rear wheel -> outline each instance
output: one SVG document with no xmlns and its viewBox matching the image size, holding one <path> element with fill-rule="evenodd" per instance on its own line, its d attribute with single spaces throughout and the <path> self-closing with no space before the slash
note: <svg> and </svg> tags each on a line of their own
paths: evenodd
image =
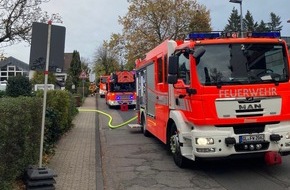
<svg viewBox="0 0 290 190">
<path fill-rule="evenodd" d="M 150 133 L 146 128 L 146 121 L 144 117 L 145 116 L 142 116 L 141 123 L 142 127 L 141 128 L 142 133 L 143 131 L 144 136 L 149 137 L 151 134 Z"/>
<path fill-rule="evenodd" d="M 183 156 L 182 156 L 181 152 L 180 141 L 179 143 L 178 132 L 175 123 L 173 123 L 171 128 L 170 135 L 170 149 L 173 155 L 173 159 L 176 165 L 180 167 L 180 168 L 184 168 L 188 166 L 189 160 Z"/>
</svg>

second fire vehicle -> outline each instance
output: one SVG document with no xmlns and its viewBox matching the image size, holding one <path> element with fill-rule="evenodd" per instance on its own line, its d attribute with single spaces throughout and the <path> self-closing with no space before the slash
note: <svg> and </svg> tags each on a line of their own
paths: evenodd
<svg viewBox="0 0 290 190">
<path fill-rule="evenodd" d="M 125 105 L 130 106 L 135 106 L 136 104 L 136 100 L 135 73 L 132 71 L 117 71 L 113 73 L 112 73 L 108 79 L 106 85 L 107 93 L 106 91 L 105 99 L 106 103 L 109 107 L 113 107 Z"/>
</svg>

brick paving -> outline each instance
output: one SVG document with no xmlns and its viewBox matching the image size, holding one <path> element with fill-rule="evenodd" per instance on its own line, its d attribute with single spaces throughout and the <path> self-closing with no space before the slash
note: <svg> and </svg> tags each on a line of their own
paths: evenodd
<svg viewBox="0 0 290 190">
<path fill-rule="evenodd" d="M 80 112 L 75 118 L 73 122 L 75 126 L 64 136 L 61 139 L 57 145 L 55 154 L 51 160 L 48 167 L 54 171 L 57 174 L 55 186 L 57 190 L 93 190 L 97 189 L 96 178 L 96 133 L 95 129 L 96 117 L 96 112 Z M 96 109 L 96 97 L 87 97 L 83 103 L 82 108 L 87 109 Z"/>
</svg>

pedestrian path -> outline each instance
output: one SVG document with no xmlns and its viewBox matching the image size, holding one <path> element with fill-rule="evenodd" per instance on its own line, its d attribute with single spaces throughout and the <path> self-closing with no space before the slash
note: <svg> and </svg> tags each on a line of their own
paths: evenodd
<svg viewBox="0 0 290 190">
<path fill-rule="evenodd" d="M 96 190 L 96 147 L 95 132 L 96 112 L 79 112 L 75 118 L 73 122 L 74 126 L 65 136 L 63 136 L 57 145 L 56 152 L 54 156 L 51 160 L 48 167 L 54 171 L 57 174 L 55 186 L 57 190 Z M 82 108 L 89 109 L 96 109 L 96 97 L 87 97 L 83 103 Z"/>
</svg>

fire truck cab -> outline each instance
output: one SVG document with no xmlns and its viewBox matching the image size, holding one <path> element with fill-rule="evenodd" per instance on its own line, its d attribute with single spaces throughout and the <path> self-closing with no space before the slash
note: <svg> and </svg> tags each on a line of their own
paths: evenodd
<svg viewBox="0 0 290 190">
<path fill-rule="evenodd" d="M 254 156 L 263 156 L 267 164 L 276 164 L 281 163 L 281 155 L 286 155 L 290 153 L 290 95 L 289 68 L 289 56 L 286 42 L 280 38 L 280 32 L 248 33 L 246 37 L 239 38 L 236 33 L 213 32 L 209 33 L 190 33 L 186 39 L 181 41 L 167 40 L 146 54 L 146 59 L 136 61 L 136 79 L 137 103 L 136 107 L 139 123 L 130 125 L 130 127 L 141 127 L 145 136 L 153 135 L 165 143 L 172 154 L 175 163 L 180 167 L 184 167 L 193 161 L 210 158 Z"/>
<path fill-rule="evenodd" d="M 105 98 L 106 99 L 106 103 L 110 108 L 113 107 L 121 106 L 121 105 L 125 104 L 128 106 L 135 106 L 136 104 L 136 89 L 135 84 L 136 86 L 135 79 L 135 73 L 132 71 L 117 71 L 113 73 L 112 73 L 108 79 L 106 85 L 107 90 Z"/>
</svg>

